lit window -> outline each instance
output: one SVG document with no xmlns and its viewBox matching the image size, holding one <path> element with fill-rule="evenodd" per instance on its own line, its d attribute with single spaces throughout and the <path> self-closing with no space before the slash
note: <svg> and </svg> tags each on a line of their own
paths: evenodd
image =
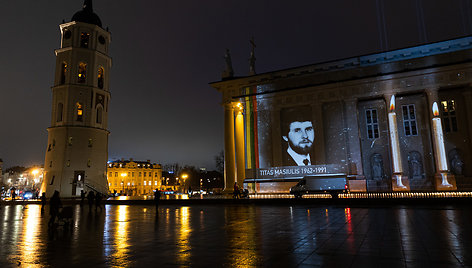
<svg viewBox="0 0 472 268">
<path fill-rule="evenodd" d="M 89 44 L 89 40 L 90 34 L 85 32 L 82 32 L 81 35 L 80 43 L 80 47 L 84 48 L 88 48 Z"/>
<path fill-rule="evenodd" d="M 104 83 L 104 71 L 103 67 L 99 67 L 98 72 L 97 80 L 97 84 L 100 89 L 103 89 Z"/>
<path fill-rule="evenodd" d="M 367 109 L 366 112 L 366 117 L 367 135 L 368 139 L 374 139 L 379 138 L 379 127 L 378 122 L 377 109 Z"/>
<path fill-rule="evenodd" d="M 87 64 L 80 62 L 78 68 L 78 83 L 85 83 L 86 81 L 86 72 Z"/>
<path fill-rule="evenodd" d="M 417 136 L 418 134 L 417 124 L 416 119 L 415 105 L 414 104 L 410 104 L 408 105 L 404 105 L 402 106 L 403 116 L 403 121 L 405 136 Z"/>
<path fill-rule="evenodd" d="M 152 185 L 150 180 L 149 182 L 148 180 L 148 185 L 152 186 L 150 185 Z"/>
<path fill-rule="evenodd" d="M 146 181 L 144 181 L 144 186 L 146 186 Z"/>
<path fill-rule="evenodd" d="M 112 186 L 111 182 L 110 184 L 109 182 L 109 186 Z"/>
<path fill-rule="evenodd" d="M 441 101 L 441 115 L 443 128 L 445 133 L 453 132 L 457 132 L 458 131 L 456 114 L 455 100 L 448 100 L 446 101 Z"/>
<path fill-rule="evenodd" d="M 65 62 L 63 62 L 61 66 L 61 72 L 60 83 L 63 84 L 65 83 L 67 71 L 67 63 Z"/>
<path fill-rule="evenodd" d="M 63 105 L 62 103 L 58 103 L 57 105 L 56 118 L 56 122 L 62 122 L 63 118 Z"/>
<path fill-rule="evenodd" d="M 76 105 L 77 112 L 77 116 L 76 121 L 81 121 L 79 122 L 83 121 L 83 105 L 81 103 L 77 102 Z"/>
<path fill-rule="evenodd" d="M 155 181 L 155 185 L 157 186 L 157 181 Z"/>
</svg>

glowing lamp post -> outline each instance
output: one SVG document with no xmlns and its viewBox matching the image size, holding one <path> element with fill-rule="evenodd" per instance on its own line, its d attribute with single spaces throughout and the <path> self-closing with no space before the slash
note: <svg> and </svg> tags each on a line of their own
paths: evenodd
<svg viewBox="0 0 472 268">
<path fill-rule="evenodd" d="M 447 173 L 448 167 L 445 149 L 443 133 L 441 122 L 441 118 L 439 117 L 439 113 L 438 106 L 436 102 L 434 102 L 432 107 L 433 113 L 433 118 L 432 120 L 433 128 L 434 143 L 435 151 L 434 149 L 437 166 L 437 170 L 439 174 L 440 172 L 441 178 L 441 185 L 447 187 L 452 187 L 452 185 L 448 182 L 447 177 Z"/>
<path fill-rule="evenodd" d="M 396 180 L 397 186 L 401 188 L 407 188 L 402 182 L 402 165 L 400 151 L 400 147 L 398 135 L 397 124 L 395 109 L 395 97 L 393 94 L 390 101 L 390 112 L 388 113 L 389 129 L 392 150 L 393 168 L 394 171 L 393 174 Z"/>
</svg>

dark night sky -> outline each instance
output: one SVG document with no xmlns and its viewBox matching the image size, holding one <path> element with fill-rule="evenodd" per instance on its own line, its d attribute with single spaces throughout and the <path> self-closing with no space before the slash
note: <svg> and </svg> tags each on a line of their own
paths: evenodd
<svg viewBox="0 0 472 268">
<path fill-rule="evenodd" d="M 225 47 L 231 50 L 235 75 L 240 76 L 248 75 L 249 39 L 254 36 L 257 44 L 256 55 L 256 69 L 259 73 L 381 51 L 377 21 L 376 0 L 347 0 L 329 1 L 297 0 L 293 1 L 265 0 L 206 0 L 154 1 L 94 0 L 94 11 L 100 16 L 104 27 L 109 27 L 112 34 L 111 55 L 113 62 L 111 77 L 111 106 L 109 116 L 109 159 L 130 158 L 153 161 L 164 164 L 176 162 L 214 169 L 214 157 L 223 147 L 223 113 L 220 94 L 207 84 L 219 80 L 224 67 Z M 59 24 L 64 20 L 69 21 L 73 14 L 82 8 L 82 0 L 59 0 L 37 1 L 16 0 L 3 2 L 0 11 L 1 38 L 0 59 L 0 156 L 5 162 L 4 166 L 42 164 L 47 142 L 47 128 L 50 124 L 53 76 L 55 65 L 54 49 L 60 46 Z M 470 0 L 422 0 L 427 43 L 471 34 Z M 416 4 L 419 0 L 384 1 L 389 50 L 423 43 L 419 35 Z"/>
</svg>

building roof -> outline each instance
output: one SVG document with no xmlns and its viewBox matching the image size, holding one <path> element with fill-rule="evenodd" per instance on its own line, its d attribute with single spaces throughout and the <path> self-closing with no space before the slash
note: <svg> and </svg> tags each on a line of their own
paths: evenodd
<svg viewBox="0 0 472 268">
<path fill-rule="evenodd" d="M 102 23 L 98 15 L 93 12 L 93 7 L 92 0 L 85 0 L 83 5 L 83 9 L 75 13 L 72 18 L 71 21 L 83 22 L 85 23 L 97 25 L 97 26 L 102 27 Z"/>
</svg>

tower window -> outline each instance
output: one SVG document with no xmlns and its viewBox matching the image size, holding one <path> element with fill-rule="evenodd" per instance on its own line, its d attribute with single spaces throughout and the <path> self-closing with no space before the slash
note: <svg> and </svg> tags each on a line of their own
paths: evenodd
<svg viewBox="0 0 472 268">
<path fill-rule="evenodd" d="M 88 147 L 92 147 L 93 145 L 93 141 L 94 140 L 90 139 L 88 141 Z"/>
<path fill-rule="evenodd" d="M 78 121 L 82 122 L 83 120 L 83 105 L 81 103 L 77 102 L 76 104 L 77 110 L 77 117 L 76 121 Z"/>
<path fill-rule="evenodd" d="M 104 85 L 104 69 L 103 67 L 99 67 L 98 71 L 97 82 L 99 88 L 102 89 L 103 89 Z"/>
<path fill-rule="evenodd" d="M 102 118 L 103 108 L 99 106 L 97 109 L 96 118 L 96 123 L 98 124 L 102 124 Z"/>
<path fill-rule="evenodd" d="M 455 100 L 447 100 L 445 101 L 441 101 L 441 115 L 443 128 L 445 133 L 456 132 L 458 131 L 455 104 Z"/>
<path fill-rule="evenodd" d="M 87 164 L 88 167 L 91 167 L 91 161 L 92 160 L 88 159 Z"/>
<path fill-rule="evenodd" d="M 63 84 L 64 84 L 66 80 L 67 68 L 67 63 L 65 62 L 63 62 L 61 66 L 61 74 L 60 83 Z"/>
<path fill-rule="evenodd" d="M 80 62 L 78 68 L 78 83 L 85 83 L 86 79 L 86 70 L 87 64 Z"/>
<path fill-rule="evenodd" d="M 56 116 L 56 122 L 62 122 L 63 118 L 63 105 L 62 103 L 58 103 L 57 107 Z"/>
<path fill-rule="evenodd" d="M 404 126 L 405 136 L 417 136 L 418 134 L 416 117 L 415 106 L 414 104 L 410 104 L 408 105 L 404 105 L 402 106 L 403 118 L 403 122 Z"/>
<path fill-rule="evenodd" d="M 68 145 L 71 146 L 72 146 L 73 141 L 73 137 L 69 137 L 68 140 Z"/>
<path fill-rule="evenodd" d="M 89 44 L 89 42 L 90 34 L 86 33 L 87 32 L 82 32 L 81 35 L 80 43 L 80 47 L 84 48 L 88 48 Z"/>
<path fill-rule="evenodd" d="M 366 112 L 366 121 L 367 133 L 368 139 L 374 139 L 379 138 L 379 126 L 378 122 L 377 109 L 367 109 Z"/>
</svg>

